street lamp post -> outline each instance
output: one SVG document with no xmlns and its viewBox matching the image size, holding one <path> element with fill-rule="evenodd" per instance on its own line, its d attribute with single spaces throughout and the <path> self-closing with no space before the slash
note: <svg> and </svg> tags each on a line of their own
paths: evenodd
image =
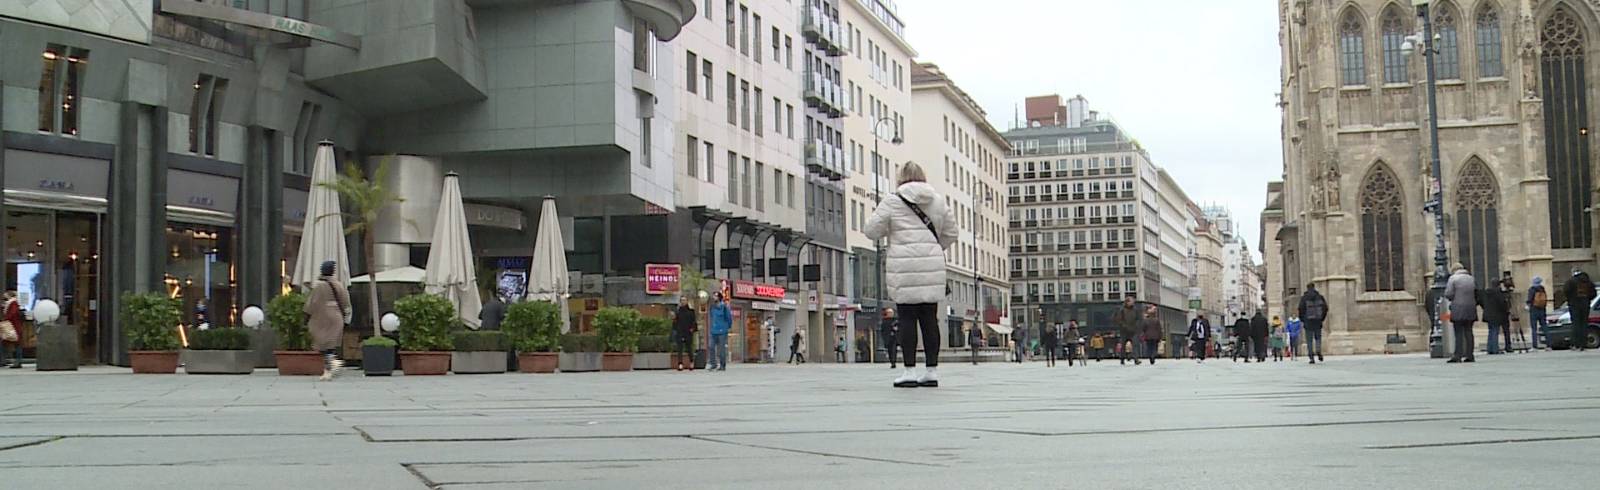
<svg viewBox="0 0 1600 490">
<path fill-rule="evenodd" d="M 981 328 L 986 322 L 984 295 L 984 288 L 979 265 L 979 237 L 981 229 L 979 223 L 979 206 L 992 204 L 994 200 L 993 194 L 985 187 L 973 193 L 972 218 L 970 222 L 973 232 L 973 245 L 971 258 L 975 289 L 975 310 L 974 328 Z"/>
<path fill-rule="evenodd" d="M 884 117 L 874 122 L 873 129 L 873 175 L 874 201 L 875 207 L 881 204 L 881 185 L 884 163 L 879 148 L 879 141 L 883 139 L 881 132 L 882 125 L 886 122 L 894 126 L 894 134 L 889 140 L 890 144 L 898 145 L 902 143 L 899 124 L 892 118 Z M 875 275 L 877 285 L 874 301 L 874 312 L 881 317 L 883 310 L 882 306 L 884 293 L 885 272 L 885 262 L 882 239 L 874 240 L 876 268 Z"/>
<path fill-rule="evenodd" d="M 1434 220 L 1434 235 L 1435 241 L 1433 282 L 1430 289 L 1428 302 L 1431 327 L 1429 337 L 1431 358 L 1443 358 L 1447 349 L 1444 336 L 1445 330 L 1441 322 L 1439 309 L 1443 304 L 1443 294 L 1448 276 L 1448 253 L 1445 239 L 1442 173 L 1439 144 L 1438 116 L 1436 100 L 1435 43 L 1429 10 L 1431 0 L 1412 0 L 1424 28 L 1420 40 L 1412 36 L 1401 46 L 1404 51 L 1411 51 L 1416 44 L 1421 44 L 1426 63 L 1426 86 L 1428 109 L 1428 124 L 1430 147 L 1430 160 L 1432 177 L 1431 196 L 1423 208 L 1432 213 Z"/>
</svg>

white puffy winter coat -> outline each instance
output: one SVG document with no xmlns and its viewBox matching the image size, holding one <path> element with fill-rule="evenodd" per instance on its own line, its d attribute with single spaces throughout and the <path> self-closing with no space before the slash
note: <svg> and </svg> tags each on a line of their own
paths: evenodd
<svg viewBox="0 0 1600 490">
<path fill-rule="evenodd" d="M 910 182 L 899 186 L 896 193 L 917 205 L 931 220 L 938 233 L 937 237 L 905 203 L 893 194 L 884 196 L 865 226 L 864 232 L 871 239 L 889 238 L 886 251 L 885 278 L 889 299 L 898 304 L 938 303 L 945 298 L 946 276 L 944 249 L 953 244 L 958 238 L 954 215 L 931 185 L 923 182 Z"/>
</svg>

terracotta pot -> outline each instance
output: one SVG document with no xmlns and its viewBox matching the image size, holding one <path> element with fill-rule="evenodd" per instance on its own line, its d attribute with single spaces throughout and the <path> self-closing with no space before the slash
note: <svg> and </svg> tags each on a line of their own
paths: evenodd
<svg viewBox="0 0 1600 490">
<path fill-rule="evenodd" d="M 554 373 L 558 367 L 559 361 L 559 354 L 552 352 L 531 352 L 527 353 L 519 353 L 517 357 L 519 371 L 523 373 Z"/>
<path fill-rule="evenodd" d="M 133 373 L 140 374 L 175 374 L 178 367 L 179 355 L 178 351 L 129 351 L 129 358 Z"/>
<path fill-rule="evenodd" d="M 274 351 L 274 357 L 279 374 L 286 376 L 319 375 L 324 371 L 324 358 L 321 353 L 313 351 Z"/>
<path fill-rule="evenodd" d="M 422 352 L 400 351 L 402 373 L 409 375 L 443 375 L 449 372 L 451 358 L 453 353 L 449 351 L 431 352 Z"/>
<path fill-rule="evenodd" d="M 603 353 L 602 360 L 602 371 L 611 372 L 631 371 L 633 367 L 633 353 L 614 353 L 609 352 Z"/>
</svg>

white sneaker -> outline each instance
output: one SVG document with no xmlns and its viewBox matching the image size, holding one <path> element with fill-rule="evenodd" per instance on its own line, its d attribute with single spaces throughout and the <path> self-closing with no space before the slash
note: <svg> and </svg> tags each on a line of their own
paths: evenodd
<svg viewBox="0 0 1600 490">
<path fill-rule="evenodd" d="M 918 376 L 915 373 L 914 369 L 907 368 L 903 370 L 901 375 L 895 379 L 893 385 L 898 388 L 905 388 L 918 387 L 920 383 Z"/>
<path fill-rule="evenodd" d="M 331 366 L 330 373 L 330 377 L 334 377 L 340 374 L 344 367 L 344 362 L 342 359 L 335 357 L 330 362 Z"/>
<path fill-rule="evenodd" d="M 922 387 L 938 387 L 939 385 L 936 367 L 928 367 L 917 381 L 917 386 Z"/>
<path fill-rule="evenodd" d="M 318 380 L 323 381 L 329 381 L 333 379 L 333 374 L 331 371 L 325 370 Z"/>
</svg>

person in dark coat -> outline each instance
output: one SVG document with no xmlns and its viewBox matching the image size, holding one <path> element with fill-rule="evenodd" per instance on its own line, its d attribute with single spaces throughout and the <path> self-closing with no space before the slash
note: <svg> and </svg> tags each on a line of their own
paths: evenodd
<svg viewBox="0 0 1600 490">
<path fill-rule="evenodd" d="M 1155 364 L 1164 330 L 1161 323 L 1156 306 L 1150 304 L 1145 311 L 1145 315 L 1140 324 L 1141 328 L 1140 333 L 1144 348 L 1144 354 L 1152 366 Z"/>
<path fill-rule="evenodd" d="M 1581 328 L 1586 325 L 1590 309 L 1590 305 L 1596 294 L 1596 289 L 1593 282 L 1585 272 L 1578 268 L 1573 267 L 1572 276 L 1563 287 L 1564 297 L 1566 298 L 1573 325 L 1571 329 L 1570 345 L 1573 350 L 1582 351 L 1587 350 L 1586 339 L 1586 328 Z"/>
<path fill-rule="evenodd" d="M 488 299 L 483 305 L 479 315 L 481 330 L 490 331 L 498 331 L 506 315 L 506 305 L 501 299 L 498 294 L 490 294 Z"/>
<path fill-rule="evenodd" d="M 979 362 L 980 348 L 984 345 L 985 341 L 981 326 L 974 326 L 968 331 L 969 341 L 969 346 L 972 364 L 976 366 Z"/>
<path fill-rule="evenodd" d="M 1251 331 L 1249 319 L 1241 315 L 1236 321 L 1233 326 L 1234 344 L 1232 355 L 1232 360 L 1236 363 L 1241 355 L 1244 357 L 1245 363 L 1251 363 L 1252 351 L 1250 345 Z"/>
<path fill-rule="evenodd" d="M 679 307 L 676 311 L 673 324 L 674 362 L 676 370 L 693 370 L 694 366 L 691 347 L 693 343 L 693 338 L 698 324 L 697 313 L 692 306 L 688 295 L 680 299 Z"/>
<path fill-rule="evenodd" d="M 1473 337 L 1473 327 L 1479 318 L 1478 306 L 1481 298 L 1480 290 L 1476 288 L 1475 279 L 1462 264 L 1457 263 L 1452 266 L 1453 273 L 1447 282 L 1444 297 L 1450 302 L 1449 311 L 1455 338 L 1455 346 L 1454 353 L 1448 363 L 1475 362 L 1475 341 Z"/>
<path fill-rule="evenodd" d="M 1040 338 L 1046 354 L 1047 367 L 1054 367 L 1058 352 L 1059 346 L 1059 331 L 1061 327 L 1058 324 L 1042 324 Z"/>
<path fill-rule="evenodd" d="M 1322 328 L 1330 310 L 1328 302 L 1317 290 L 1314 283 L 1307 283 L 1305 292 L 1302 296 L 1298 306 L 1298 315 L 1303 324 L 1308 356 L 1312 364 L 1325 360 L 1322 355 Z"/>
<path fill-rule="evenodd" d="M 1195 318 L 1190 323 L 1188 331 L 1188 338 L 1191 344 L 1192 355 L 1197 359 L 1197 363 L 1203 363 L 1206 357 L 1207 345 L 1211 336 L 1211 326 L 1206 318 L 1204 314 L 1197 314 Z"/>
<path fill-rule="evenodd" d="M 1535 276 L 1532 280 L 1532 284 L 1527 292 L 1525 303 L 1527 307 L 1532 344 L 1532 349 L 1539 350 L 1541 338 L 1548 327 L 1548 323 L 1546 310 L 1549 300 L 1549 294 L 1544 285 L 1542 277 Z"/>
<path fill-rule="evenodd" d="M 1134 297 L 1130 295 L 1125 297 L 1122 306 L 1113 314 L 1112 321 L 1117 330 L 1118 338 L 1114 347 L 1119 356 L 1120 364 L 1125 364 L 1131 356 L 1130 349 L 1128 344 L 1137 337 L 1139 324 L 1142 315 L 1135 306 Z M 1136 365 L 1141 361 L 1135 357 L 1134 361 Z"/>
<path fill-rule="evenodd" d="M 1488 354 L 1496 355 L 1509 350 L 1511 339 L 1509 330 L 1510 320 L 1510 293 L 1505 287 L 1503 282 L 1496 282 L 1482 292 L 1483 304 L 1482 302 L 1483 321 L 1488 324 Z M 1502 336 L 1504 341 L 1503 346 L 1501 342 Z"/>
<path fill-rule="evenodd" d="M 1253 317 L 1249 320 L 1249 327 L 1252 346 L 1258 362 L 1266 362 L 1267 354 L 1267 342 L 1269 333 L 1269 323 L 1263 312 L 1257 311 Z"/>
</svg>

